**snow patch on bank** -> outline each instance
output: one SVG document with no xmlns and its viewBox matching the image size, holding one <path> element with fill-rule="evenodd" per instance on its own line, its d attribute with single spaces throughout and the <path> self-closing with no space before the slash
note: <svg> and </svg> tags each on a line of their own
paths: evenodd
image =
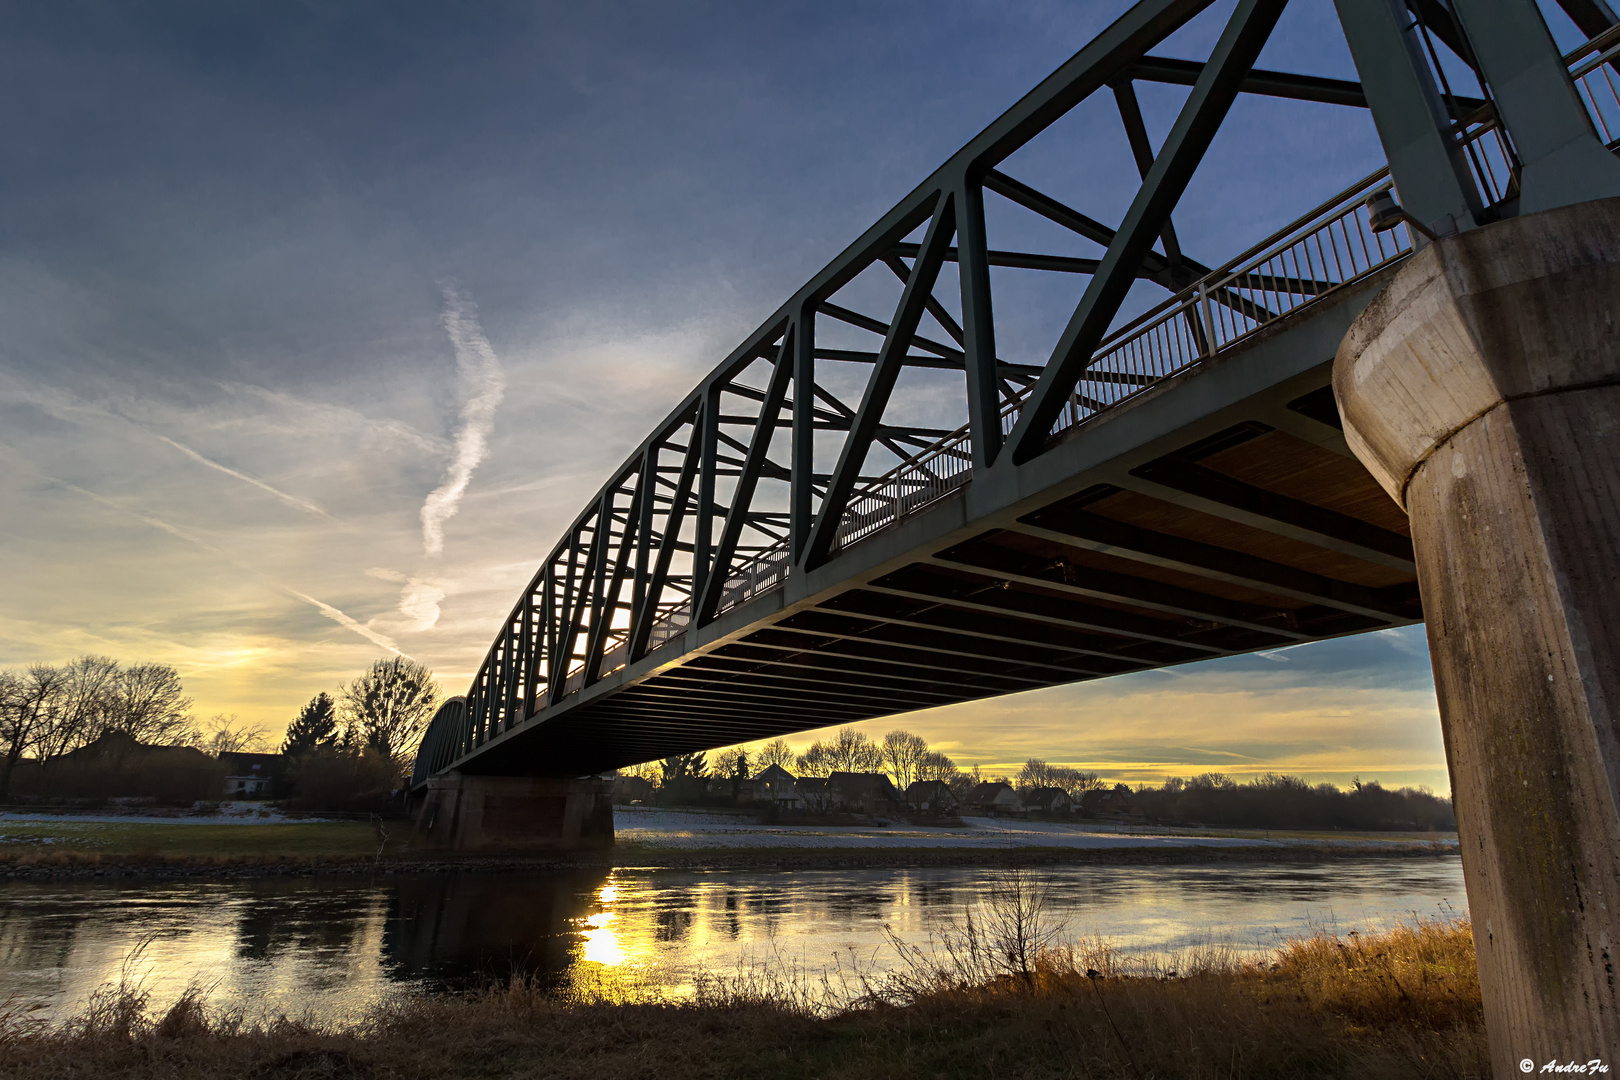
<svg viewBox="0 0 1620 1080">
<path fill-rule="evenodd" d="M 964 828 L 929 827 L 896 822 L 886 827 L 868 826 L 764 825 L 744 815 L 631 807 L 615 807 L 615 829 L 617 842 L 662 849 L 759 848 L 932 848 L 1007 849 L 1030 847 L 1094 848 L 1223 847 L 1281 846 L 1282 842 L 1257 839 L 1104 831 L 1060 822 L 1031 822 L 983 817 L 963 817 Z"/>
</svg>

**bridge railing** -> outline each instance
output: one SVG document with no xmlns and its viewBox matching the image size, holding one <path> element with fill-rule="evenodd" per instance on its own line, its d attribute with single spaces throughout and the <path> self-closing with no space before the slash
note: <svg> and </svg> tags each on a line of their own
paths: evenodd
<svg viewBox="0 0 1620 1080">
<path fill-rule="evenodd" d="M 1339 287 L 1363 278 L 1410 252 L 1412 244 L 1403 224 L 1395 231 L 1374 234 L 1361 207 L 1368 197 L 1391 186 L 1385 169 L 1372 174 L 1120 329 L 1103 343 L 1084 379 L 1094 390 L 1072 396 L 1053 431 L 1060 433 L 1233 345 L 1270 322 Z M 972 448 L 969 428 L 963 425 L 854 493 L 836 535 L 834 551 L 846 549 L 893 525 L 966 483 L 971 478 Z M 733 568 L 718 610 L 727 610 L 784 583 L 790 564 L 786 544 L 781 542 Z M 688 612 L 672 610 L 653 628 L 655 646 L 685 630 Z M 1002 406 L 1003 434 L 1010 432 L 1032 387 L 1027 385 Z"/>
<path fill-rule="evenodd" d="M 852 496 L 835 539 L 834 550 L 842 550 L 893 524 L 958 487 L 971 478 L 972 458 L 971 441 L 968 428 L 964 426 L 940 439 L 858 491 Z"/>
<path fill-rule="evenodd" d="M 1404 223 L 1386 232 L 1373 232 L 1362 206 L 1371 195 L 1391 187 L 1387 168 L 1374 173 L 1113 333 L 1100 344 L 1091 364 L 1053 427 L 1054 435 L 1073 429 L 1096 415 L 1220 353 L 1278 319 L 1342 287 L 1369 276 L 1410 252 L 1411 240 Z M 1009 432 L 1015 414 L 1003 422 Z"/>
<path fill-rule="evenodd" d="M 784 583 L 789 572 L 790 559 L 786 541 L 782 541 L 749 557 L 733 567 L 716 610 L 723 611 L 741 604 Z"/>
</svg>

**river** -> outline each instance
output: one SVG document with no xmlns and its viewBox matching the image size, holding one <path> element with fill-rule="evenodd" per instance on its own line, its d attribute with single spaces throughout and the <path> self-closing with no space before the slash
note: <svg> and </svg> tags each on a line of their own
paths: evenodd
<svg viewBox="0 0 1620 1080">
<path fill-rule="evenodd" d="M 353 1019 L 391 993 L 458 990 L 519 973 L 560 989 L 632 986 L 688 994 L 702 975 L 767 970 L 813 988 L 856 972 L 879 973 L 897 961 L 890 938 L 929 948 L 986 899 L 998 876 L 991 868 L 947 868 L 889 870 L 687 871 L 624 868 L 517 874 L 396 875 L 374 878 L 270 878 L 215 882 L 6 883 L 0 886 L 0 1000 L 44 1019 L 75 1014 L 98 988 L 124 980 L 145 988 L 160 1006 L 195 984 L 212 1003 L 243 1007 L 251 1018 L 304 1014 L 328 1020 Z M 1449 857 L 1352 859 L 1324 863 L 1044 867 L 1028 873 L 1046 898 L 1048 916 L 1070 937 L 1100 936 L 1126 952 L 1169 958 L 1212 944 L 1251 954 L 1316 927 L 1345 931 L 1417 916 L 1442 917 L 1467 912 L 1459 858 Z"/>
</svg>

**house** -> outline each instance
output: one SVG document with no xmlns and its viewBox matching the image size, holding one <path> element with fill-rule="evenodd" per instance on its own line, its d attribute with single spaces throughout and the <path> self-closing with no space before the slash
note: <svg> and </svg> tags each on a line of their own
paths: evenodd
<svg viewBox="0 0 1620 1080">
<path fill-rule="evenodd" d="M 914 782 L 905 789 L 904 802 L 914 810 L 938 814 L 951 813 L 957 809 L 958 801 L 945 782 L 938 780 L 920 780 Z"/>
<path fill-rule="evenodd" d="M 1050 814 L 1067 814 L 1073 810 L 1073 801 L 1063 789 L 1055 787 L 1038 787 L 1023 794 L 1023 806 L 1029 811 Z"/>
<path fill-rule="evenodd" d="M 801 777 L 795 781 L 795 789 L 803 807 L 807 811 L 824 813 L 832 808 L 832 793 L 829 780 L 825 778 Z"/>
<path fill-rule="evenodd" d="M 1130 798 L 1130 790 L 1125 784 L 1120 784 L 1111 790 L 1095 790 L 1086 792 L 1082 797 L 1080 804 L 1080 811 L 1087 817 L 1121 817 L 1131 815 L 1133 811 Z"/>
<path fill-rule="evenodd" d="M 963 808 L 974 813 L 997 815 L 1002 814 L 1024 814 L 1025 809 L 1015 790 L 1008 783 L 1000 781 L 986 781 L 978 784 L 970 791 L 963 803 Z"/>
<path fill-rule="evenodd" d="M 899 809 L 903 797 L 886 775 L 881 773 L 859 773 L 834 771 L 829 778 L 832 804 L 847 811 L 871 814 L 894 813 Z"/>
<path fill-rule="evenodd" d="M 280 776 L 285 760 L 283 754 L 240 751 L 223 751 L 218 756 L 219 763 L 225 767 L 224 795 L 228 798 L 266 798 L 271 795 L 274 782 Z"/>
<path fill-rule="evenodd" d="M 751 779 L 753 801 L 759 804 L 776 806 L 785 809 L 795 809 L 803 806 L 803 799 L 798 795 L 796 778 L 779 764 L 772 764 Z"/>
</svg>

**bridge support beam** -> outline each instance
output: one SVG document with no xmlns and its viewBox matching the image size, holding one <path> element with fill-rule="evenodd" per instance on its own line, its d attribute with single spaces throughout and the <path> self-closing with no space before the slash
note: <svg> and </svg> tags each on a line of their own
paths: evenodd
<svg viewBox="0 0 1620 1080">
<path fill-rule="evenodd" d="M 1456 811 L 1495 1076 L 1519 1076 L 1519 1061 L 1611 1059 L 1620 1038 L 1620 654 L 1620 199 L 1604 199 L 1508 220 L 1436 242 L 1414 256 L 1352 327 L 1336 354 L 1334 386 L 1350 447 L 1410 516 Z"/>
<path fill-rule="evenodd" d="M 411 844 L 413 849 L 464 852 L 528 852 L 589 850 L 613 846 L 612 780 L 482 776 L 453 772 L 428 779 L 426 794 L 417 810 Z"/>
</svg>

